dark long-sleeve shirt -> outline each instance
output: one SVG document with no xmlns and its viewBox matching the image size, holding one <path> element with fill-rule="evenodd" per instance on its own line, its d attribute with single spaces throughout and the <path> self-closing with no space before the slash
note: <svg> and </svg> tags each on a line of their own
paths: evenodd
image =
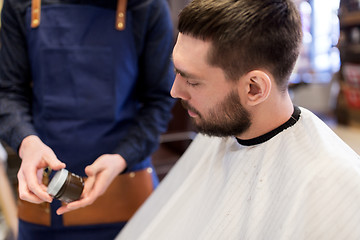
<svg viewBox="0 0 360 240">
<path fill-rule="evenodd" d="M 128 0 L 128 7 L 133 17 L 132 31 L 137 53 L 138 66 L 139 71 L 135 90 L 131 98 L 138 102 L 138 110 L 133 120 L 125 126 L 126 136 L 117 143 L 111 153 L 117 153 L 124 157 L 130 167 L 141 161 L 152 153 L 158 145 L 158 136 L 167 129 L 167 124 L 171 117 L 170 111 L 174 101 L 169 94 L 174 77 L 172 64 L 170 58 L 173 41 L 172 36 L 172 25 L 165 1 L 159 0 Z M 0 34 L 1 45 L 0 50 L 0 137 L 15 149 L 18 149 L 21 142 L 28 135 L 39 135 L 39 130 L 34 125 L 33 104 L 35 96 L 33 90 L 33 68 L 35 63 L 30 61 L 27 31 L 28 27 L 26 22 L 25 15 L 31 4 L 31 0 L 6 0 L 3 5 L 2 16 L 2 25 Z M 42 6 L 53 4 L 79 4 L 99 7 L 116 10 L 116 1 L 92 0 L 94 1 L 68 0 L 64 1 L 42 0 Z M 117 121 L 116 117 L 108 121 Z M 95 39 L 103 36 L 94 36 Z"/>
</svg>

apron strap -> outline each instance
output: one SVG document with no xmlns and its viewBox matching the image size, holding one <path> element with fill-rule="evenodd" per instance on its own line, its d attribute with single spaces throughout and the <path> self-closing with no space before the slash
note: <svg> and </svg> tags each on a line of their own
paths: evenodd
<svg viewBox="0 0 360 240">
<path fill-rule="evenodd" d="M 32 0 L 31 11 L 31 28 L 36 28 L 40 25 L 41 7 L 41 0 Z"/>
<path fill-rule="evenodd" d="M 118 0 L 117 5 L 116 17 L 115 28 L 120 31 L 124 30 L 125 28 L 126 9 L 127 5 L 127 0 Z"/>
<path fill-rule="evenodd" d="M 127 4 L 127 0 L 118 0 L 117 3 L 116 17 L 115 28 L 120 31 L 121 31 L 125 29 L 126 10 Z M 32 0 L 31 9 L 31 28 L 36 28 L 40 25 L 41 7 L 41 0 Z"/>
</svg>

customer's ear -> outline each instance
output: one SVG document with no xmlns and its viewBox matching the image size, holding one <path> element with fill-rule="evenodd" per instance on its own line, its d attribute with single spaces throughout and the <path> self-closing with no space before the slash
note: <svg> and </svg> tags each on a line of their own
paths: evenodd
<svg viewBox="0 0 360 240">
<path fill-rule="evenodd" d="M 253 70 L 242 77 L 243 79 L 241 80 L 242 84 L 242 90 L 238 90 L 243 92 L 241 93 L 242 98 L 240 99 L 244 99 L 244 103 L 248 105 L 249 106 L 254 106 L 266 100 L 269 96 L 271 90 L 272 84 L 270 77 L 266 72 L 259 70 Z"/>
</svg>

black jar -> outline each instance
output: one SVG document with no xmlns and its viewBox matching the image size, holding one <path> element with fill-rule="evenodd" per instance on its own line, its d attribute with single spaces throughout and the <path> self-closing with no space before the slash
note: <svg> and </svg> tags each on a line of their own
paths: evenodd
<svg viewBox="0 0 360 240">
<path fill-rule="evenodd" d="M 77 175 L 72 173 L 65 169 L 60 169 L 62 170 L 57 171 L 49 183 L 47 191 L 49 195 L 63 202 L 69 203 L 80 199 L 84 186 L 84 179 Z"/>
</svg>

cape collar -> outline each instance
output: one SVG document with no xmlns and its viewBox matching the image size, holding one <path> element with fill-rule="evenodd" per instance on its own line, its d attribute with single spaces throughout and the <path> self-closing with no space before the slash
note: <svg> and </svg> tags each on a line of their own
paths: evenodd
<svg viewBox="0 0 360 240">
<path fill-rule="evenodd" d="M 269 140 L 284 130 L 292 126 L 299 120 L 301 112 L 300 108 L 296 106 L 294 106 L 294 110 L 292 115 L 289 120 L 280 126 L 273 130 L 263 135 L 259 136 L 255 138 L 244 140 L 236 138 L 239 144 L 246 146 L 250 146 L 260 144 L 265 142 Z"/>
</svg>

